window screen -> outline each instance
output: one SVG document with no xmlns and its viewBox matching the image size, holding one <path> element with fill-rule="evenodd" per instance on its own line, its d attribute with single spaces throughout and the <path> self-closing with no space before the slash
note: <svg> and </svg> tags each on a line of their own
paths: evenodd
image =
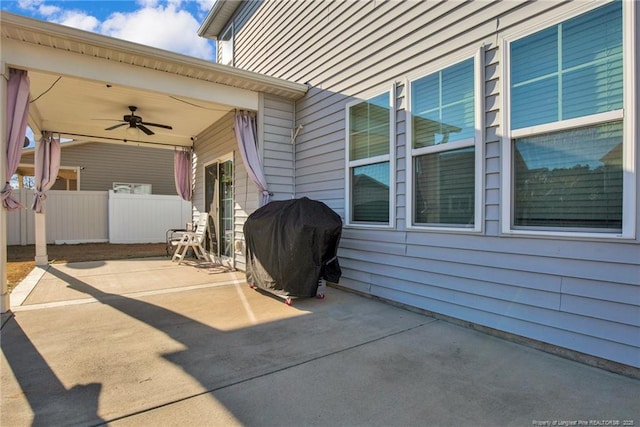
<svg viewBox="0 0 640 427">
<path fill-rule="evenodd" d="M 413 152 L 413 223 L 420 225 L 451 226 L 473 227 L 475 215 L 475 160 L 475 137 L 476 133 L 475 114 L 475 72 L 474 59 L 471 58 L 411 82 L 411 133 Z"/>
<path fill-rule="evenodd" d="M 373 223 L 380 224 L 389 223 L 390 213 L 390 162 L 391 120 L 390 93 L 387 92 L 362 102 L 356 103 L 347 107 L 348 121 L 348 141 L 350 212 L 350 221 L 362 223 Z"/>
<path fill-rule="evenodd" d="M 623 97 L 622 26 L 622 2 L 613 3 L 511 43 L 511 128 L 517 129 L 621 109 Z"/>
<path fill-rule="evenodd" d="M 622 223 L 622 121 L 554 133 L 516 139 L 514 145 L 515 216 L 514 226 L 539 226 L 548 227 L 621 229 Z"/>
<path fill-rule="evenodd" d="M 413 148 L 417 148 L 472 138 L 475 132 L 474 113 L 474 62 L 472 58 L 465 61 L 415 81 L 411 83 L 412 109 Z"/>
<path fill-rule="evenodd" d="M 573 119 L 579 127 L 568 128 L 559 124 L 559 131 L 549 131 L 548 125 L 544 133 L 537 133 L 535 128 L 519 134 L 528 136 L 512 138 L 513 227 L 559 228 L 564 230 L 587 231 L 620 230 L 622 226 L 623 198 L 623 121 L 618 118 L 602 121 L 600 113 L 619 111 L 622 118 L 623 90 L 622 2 L 616 1 L 511 43 L 510 48 L 511 92 L 511 127 L 516 130 Z"/>
</svg>

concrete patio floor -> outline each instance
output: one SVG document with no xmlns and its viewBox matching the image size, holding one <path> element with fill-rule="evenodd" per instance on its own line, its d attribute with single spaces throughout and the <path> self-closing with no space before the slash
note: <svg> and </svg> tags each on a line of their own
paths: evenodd
<svg viewBox="0 0 640 427">
<path fill-rule="evenodd" d="M 1 331 L 0 426 L 48 425 L 179 426 L 300 426 L 640 425 L 640 381 L 594 368 L 330 287 L 324 300 L 300 299 L 290 307 L 279 300 L 248 288 L 241 272 L 176 264 L 166 259 L 146 259 L 50 265 L 46 271 L 38 269 L 12 293 L 14 316 L 5 322 Z"/>
</svg>

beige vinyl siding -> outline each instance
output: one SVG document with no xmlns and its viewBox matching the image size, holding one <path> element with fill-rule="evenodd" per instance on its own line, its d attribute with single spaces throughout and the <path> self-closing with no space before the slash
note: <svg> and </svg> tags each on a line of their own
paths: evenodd
<svg viewBox="0 0 640 427">
<path fill-rule="evenodd" d="M 307 96 L 296 104 L 296 110 L 297 123 L 304 126 L 298 137 L 296 145 L 296 195 L 300 197 L 305 196 L 312 199 L 321 200 L 344 218 L 345 146 L 345 120 L 344 105 L 352 98 L 311 87 Z"/>
<path fill-rule="evenodd" d="M 195 146 L 198 155 L 196 163 L 195 179 L 198 184 L 195 188 L 193 202 L 195 212 L 208 210 L 204 205 L 204 167 L 233 153 L 234 179 L 234 241 L 239 242 L 234 255 L 236 268 L 243 270 L 246 264 L 243 243 L 244 239 L 243 228 L 248 216 L 260 207 L 261 194 L 257 187 L 250 179 L 237 148 L 237 143 L 234 131 L 234 113 L 231 112 L 198 136 Z M 267 178 L 268 190 L 273 193 L 272 200 L 287 200 L 293 196 L 293 148 L 291 142 L 294 114 L 294 106 L 291 102 L 272 96 L 265 95 L 261 98 L 258 119 L 259 148 Z"/>
<path fill-rule="evenodd" d="M 260 126 L 263 131 L 258 133 L 262 136 L 262 157 L 265 175 L 267 179 L 267 187 L 272 194 L 271 200 L 287 200 L 293 198 L 293 152 L 295 148 L 292 144 L 292 133 L 294 126 L 294 106 L 292 102 L 284 100 L 271 96 L 264 96 L 262 102 Z"/>
<path fill-rule="evenodd" d="M 500 97 L 499 88 L 499 65 L 498 61 L 499 51 L 495 45 L 484 49 L 485 73 L 485 107 L 484 111 L 485 123 L 484 142 L 485 154 L 484 165 L 485 178 L 484 199 L 484 219 L 485 235 L 498 236 L 500 232 L 500 147 L 500 112 L 498 106 Z"/>
<path fill-rule="evenodd" d="M 247 205 L 252 206 L 253 202 L 244 190 L 246 186 L 246 173 L 237 152 L 236 140 L 233 128 L 234 124 L 234 113 L 230 112 L 199 135 L 198 135 L 194 144 L 194 149 L 197 154 L 194 165 L 196 186 L 193 195 L 193 204 L 194 216 L 201 212 L 209 212 L 211 207 L 205 206 L 205 178 L 204 173 L 205 167 L 222 159 L 227 159 L 230 154 L 232 155 L 234 172 L 234 240 L 242 239 L 242 227 L 239 222 L 243 216 Z M 237 267 L 244 266 L 244 255 L 237 252 L 234 256 L 235 262 L 241 264 Z M 212 216 L 216 217 L 215 212 L 210 212 Z"/>
<path fill-rule="evenodd" d="M 237 168 L 237 161 L 235 157 L 236 145 L 235 135 L 233 129 L 234 113 L 229 113 L 197 136 L 194 146 L 194 150 L 197 154 L 195 161 L 195 180 L 196 184 L 193 195 L 193 206 L 195 211 L 202 212 L 208 211 L 210 207 L 204 206 L 205 200 L 205 185 L 204 168 L 212 163 L 233 153 L 234 161 L 234 168 Z"/>
<path fill-rule="evenodd" d="M 550 20 L 573 10 L 578 2 L 337 1 L 333 2 L 246 2 L 235 15 L 243 20 L 236 33 L 236 67 L 311 85 L 307 95 L 295 104 L 295 123 L 304 126 L 296 142 L 296 195 L 323 201 L 344 217 L 345 189 L 345 104 L 373 92 L 395 87 L 396 114 L 395 155 L 395 228 L 390 230 L 344 228 L 339 255 L 343 273 L 340 285 L 433 312 L 640 368 L 640 241 L 579 240 L 559 237 L 539 238 L 500 235 L 501 186 L 502 84 L 501 44 L 503 32 L 519 30 L 534 23 L 544 28 Z M 481 233 L 419 231 L 407 229 L 407 164 L 410 160 L 406 130 L 407 80 L 436 64 L 445 64 L 480 48 L 484 74 L 483 149 L 483 179 L 482 221 Z"/>
<path fill-rule="evenodd" d="M 519 9 L 518 2 L 475 2 L 468 4 L 457 2 L 361 2 L 346 1 L 333 3 L 323 2 L 297 2 L 289 7 L 281 7 L 278 2 L 264 2 L 251 24 L 244 25 L 236 46 L 236 66 L 314 86 L 331 92 L 355 95 L 371 86 L 403 77 L 431 62 L 470 46 L 495 41 L 498 24 L 493 16 Z M 322 11 L 312 22 L 306 22 L 307 15 L 297 18 L 303 22 L 295 38 L 270 29 L 265 33 L 260 31 L 268 26 L 265 16 L 275 10 L 287 15 L 279 17 L 285 22 L 292 18 L 295 11 L 302 8 Z M 288 24 L 286 28 L 293 32 L 296 25 Z M 478 17 L 486 17 L 484 22 L 478 22 Z M 460 37 L 460 31 L 465 28 L 464 37 Z"/>
<path fill-rule="evenodd" d="M 167 195 L 178 195 L 175 187 L 173 150 L 164 148 L 139 147 L 120 144 L 114 144 L 93 142 L 65 147 L 62 150 L 60 165 L 64 167 L 81 167 L 80 174 L 80 190 L 91 191 L 105 191 L 113 188 L 113 182 L 152 184 L 152 194 Z M 33 164 L 33 152 L 23 156 L 21 163 L 28 164 Z"/>
<path fill-rule="evenodd" d="M 395 207 L 396 211 L 395 220 L 396 221 L 395 228 L 403 231 L 406 227 L 406 166 L 406 158 L 407 154 L 406 145 L 406 116 L 402 110 L 404 110 L 405 94 L 404 86 L 399 84 L 395 88 L 395 105 L 401 108 L 396 110 L 395 119 L 396 129 L 395 152 L 396 156 L 395 171 Z"/>
</svg>

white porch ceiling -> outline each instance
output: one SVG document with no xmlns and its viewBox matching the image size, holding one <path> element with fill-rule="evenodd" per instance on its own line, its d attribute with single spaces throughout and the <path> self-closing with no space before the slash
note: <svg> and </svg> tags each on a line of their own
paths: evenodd
<svg viewBox="0 0 640 427">
<path fill-rule="evenodd" d="M 182 97 L 104 82 L 93 81 L 30 70 L 29 75 L 31 86 L 31 96 L 30 115 L 42 130 L 58 132 L 76 140 L 102 140 L 115 142 L 138 141 L 175 146 L 188 146 L 192 144 L 191 138 L 199 134 L 229 111 L 233 110 L 233 106 Z M 105 129 L 123 122 L 123 115 L 131 114 L 127 106 L 137 106 L 136 114 L 146 122 L 164 124 L 174 127 L 171 131 L 158 127 L 146 126 L 156 134 L 149 136 L 138 130 L 134 137 L 127 133 L 127 125 L 111 130 Z"/>
<path fill-rule="evenodd" d="M 227 113 L 235 109 L 258 109 L 259 92 L 276 95 L 293 101 L 305 95 L 306 86 L 162 50 L 3 12 L 0 15 L 2 73 L 7 75 L 9 67 L 27 70 L 30 78 L 30 123 L 35 132 L 52 131 L 73 139 L 121 143 L 160 144 L 168 147 L 192 145 L 192 138 L 198 135 Z M 130 105 L 138 107 L 136 113 L 143 121 L 173 126 L 172 130 L 148 126 L 155 134 L 148 136 L 139 130 L 134 138 L 126 132 L 127 125 L 109 131 L 105 129 L 121 122 Z"/>
</svg>

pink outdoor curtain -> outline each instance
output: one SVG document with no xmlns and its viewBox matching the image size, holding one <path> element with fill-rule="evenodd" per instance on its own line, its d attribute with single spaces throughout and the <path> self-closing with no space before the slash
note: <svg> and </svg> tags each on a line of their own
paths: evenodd
<svg viewBox="0 0 640 427">
<path fill-rule="evenodd" d="M 6 157 L 7 162 L 6 169 L 5 184 L 0 194 L 4 208 L 8 210 L 15 210 L 23 207 L 13 196 L 13 194 L 10 183 L 11 178 L 17 169 L 20 161 L 26 132 L 29 106 L 29 79 L 26 71 L 13 69 L 9 69 L 9 80 L 7 86 L 7 99 L 6 122 L 7 134 Z"/>
<path fill-rule="evenodd" d="M 193 188 L 192 183 L 192 149 L 187 149 L 177 150 L 174 153 L 174 174 L 176 189 L 181 198 L 187 201 L 192 201 L 192 192 Z"/>
<path fill-rule="evenodd" d="M 250 178 L 262 193 L 262 206 L 268 203 L 271 195 L 268 190 L 266 181 L 258 151 L 257 138 L 257 130 L 256 119 L 254 115 L 245 111 L 238 111 L 235 116 L 235 125 L 234 129 L 240 153 L 245 167 Z"/>
<path fill-rule="evenodd" d="M 60 139 L 55 137 L 52 133 L 45 131 L 40 141 L 36 146 L 35 157 L 35 192 L 32 208 L 36 213 L 44 213 L 44 201 L 46 198 L 46 192 L 52 187 L 56 180 L 59 169 L 61 156 Z"/>
</svg>

